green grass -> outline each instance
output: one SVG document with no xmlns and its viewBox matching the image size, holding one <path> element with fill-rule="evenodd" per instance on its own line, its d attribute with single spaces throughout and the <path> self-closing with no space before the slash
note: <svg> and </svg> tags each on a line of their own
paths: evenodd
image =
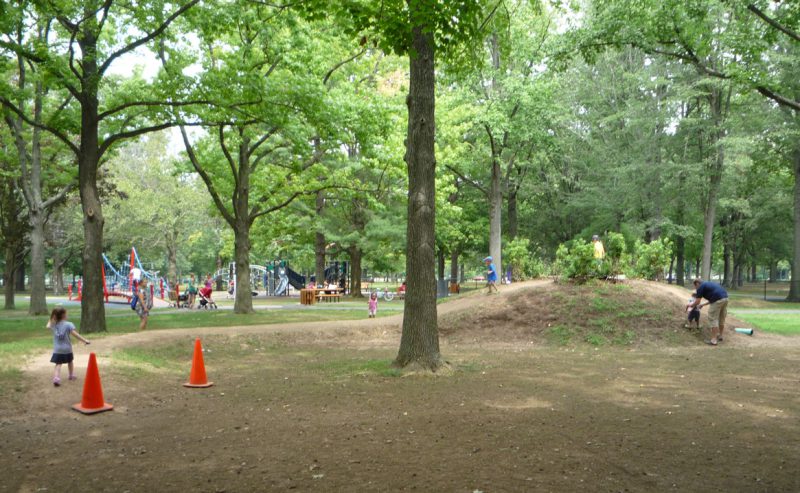
<svg viewBox="0 0 800 493">
<path fill-rule="evenodd" d="M 563 346 L 568 345 L 575 331 L 569 328 L 562 326 L 554 326 L 548 331 L 547 336 L 548 340 L 552 343 Z"/>
<path fill-rule="evenodd" d="M 592 345 L 596 346 L 600 346 L 604 345 L 608 342 L 606 338 L 600 335 L 594 333 L 590 333 L 585 337 L 586 342 Z"/>
<path fill-rule="evenodd" d="M 261 310 L 249 315 L 235 314 L 230 311 L 176 311 L 172 309 L 155 310 L 149 321 L 148 330 L 175 329 L 187 329 L 201 327 L 219 327 L 245 325 L 280 324 L 299 322 L 350 320 L 364 318 L 366 314 L 366 303 L 348 305 L 346 310 L 316 306 L 305 309 L 285 309 Z M 52 342 L 52 337 L 46 328 L 47 316 L 18 318 L 14 317 L 6 317 L 3 313 L 0 317 L 0 368 L 19 366 L 24 356 L 36 351 L 46 351 Z M 107 333 L 87 333 L 80 328 L 80 311 L 72 309 L 67 316 L 88 339 L 138 331 L 139 319 L 133 311 L 115 311 L 107 313 Z M 379 310 L 379 316 L 393 315 L 397 311 Z"/>
<path fill-rule="evenodd" d="M 750 314 L 745 311 L 736 311 L 735 317 L 753 325 L 757 329 L 767 332 L 788 335 L 800 335 L 800 315 L 791 313 L 785 314 L 762 314 L 754 313 Z"/>
</svg>

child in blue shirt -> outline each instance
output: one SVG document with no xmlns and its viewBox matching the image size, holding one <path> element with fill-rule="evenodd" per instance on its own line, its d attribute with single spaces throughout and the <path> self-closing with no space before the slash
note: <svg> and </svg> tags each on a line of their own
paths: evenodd
<svg viewBox="0 0 800 493">
<path fill-rule="evenodd" d="M 487 274 L 487 284 L 488 292 L 487 294 L 492 292 L 493 288 L 495 293 L 499 291 L 496 285 L 497 279 L 497 274 L 496 269 L 493 263 L 493 257 L 489 256 L 483 259 L 488 269 Z"/>
</svg>

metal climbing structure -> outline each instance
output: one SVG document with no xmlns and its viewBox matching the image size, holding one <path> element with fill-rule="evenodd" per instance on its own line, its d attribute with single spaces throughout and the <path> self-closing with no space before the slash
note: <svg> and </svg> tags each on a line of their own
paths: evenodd
<svg viewBox="0 0 800 493">
<path fill-rule="evenodd" d="M 142 279 L 146 278 L 150 282 L 151 292 L 155 297 L 166 299 L 170 290 L 170 285 L 166 279 L 158 276 L 158 272 L 144 270 L 135 247 L 131 247 L 129 262 L 116 267 L 105 254 L 102 254 L 103 262 L 102 270 L 104 299 L 107 304 L 110 297 L 120 297 L 130 303 L 133 293 L 133 281 L 131 272 L 135 265 L 142 272 Z M 81 301 L 82 291 L 79 285 L 77 296 L 71 300 Z"/>
</svg>

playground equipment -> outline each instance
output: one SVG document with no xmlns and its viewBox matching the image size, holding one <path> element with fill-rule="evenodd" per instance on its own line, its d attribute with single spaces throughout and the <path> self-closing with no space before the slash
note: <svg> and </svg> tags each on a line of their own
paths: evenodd
<svg viewBox="0 0 800 493">
<path fill-rule="evenodd" d="M 288 267 L 285 261 L 273 261 L 263 265 L 250 264 L 250 278 L 251 288 L 255 291 L 263 289 L 267 296 L 284 296 L 289 294 L 289 287 L 299 290 L 305 288 L 306 278 Z M 216 272 L 215 277 L 226 281 L 230 288 L 232 280 L 235 289 L 236 269 L 235 262 L 231 262 L 227 269 L 221 269 Z M 229 294 L 233 295 L 233 290 L 229 289 Z"/>
<path fill-rule="evenodd" d="M 170 290 L 170 286 L 167 280 L 158 276 L 158 271 L 148 271 L 143 268 L 136 249 L 132 246 L 130 256 L 129 263 L 115 267 L 106 255 L 102 254 L 103 262 L 102 268 L 103 288 L 105 303 L 110 303 L 109 297 L 120 297 L 124 299 L 123 303 L 130 303 L 133 295 L 133 280 L 131 272 L 135 266 L 141 271 L 141 278 L 150 281 L 151 296 L 157 296 L 164 300 Z M 82 280 L 78 280 L 77 291 L 77 296 L 73 299 L 71 285 L 69 291 L 69 300 L 82 301 Z"/>
</svg>

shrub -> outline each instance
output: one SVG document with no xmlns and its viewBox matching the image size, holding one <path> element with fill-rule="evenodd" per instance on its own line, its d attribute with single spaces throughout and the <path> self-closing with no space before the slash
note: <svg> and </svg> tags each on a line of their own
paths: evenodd
<svg viewBox="0 0 800 493">
<path fill-rule="evenodd" d="M 604 243 L 606 254 L 606 258 L 610 265 L 610 275 L 616 276 L 622 273 L 628 260 L 627 249 L 625 238 L 621 233 L 609 232 Z"/>
<path fill-rule="evenodd" d="M 594 246 L 581 239 L 577 239 L 567 243 L 560 245 L 556 253 L 556 273 L 561 277 L 582 281 L 592 278 L 598 278 L 607 277 L 610 271 L 610 265 L 607 260 L 598 262 L 594 257 Z"/>
<path fill-rule="evenodd" d="M 636 276 L 646 279 L 655 280 L 661 279 L 665 270 L 668 268 L 671 256 L 671 242 L 667 239 L 658 239 L 648 244 L 640 241 L 636 241 L 634 256 L 635 254 L 635 272 Z"/>
<path fill-rule="evenodd" d="M 517 238 L 512 241 L 507 243 L 504 249 L 504 256 L 512 268 L 514 280 L 518 281 L 542 276 L 545 271 L 545 266 L 543 261 L 538 257 L 532 254 L 530 248 L 530 241 L 527 239 Z"/>
</svg>

